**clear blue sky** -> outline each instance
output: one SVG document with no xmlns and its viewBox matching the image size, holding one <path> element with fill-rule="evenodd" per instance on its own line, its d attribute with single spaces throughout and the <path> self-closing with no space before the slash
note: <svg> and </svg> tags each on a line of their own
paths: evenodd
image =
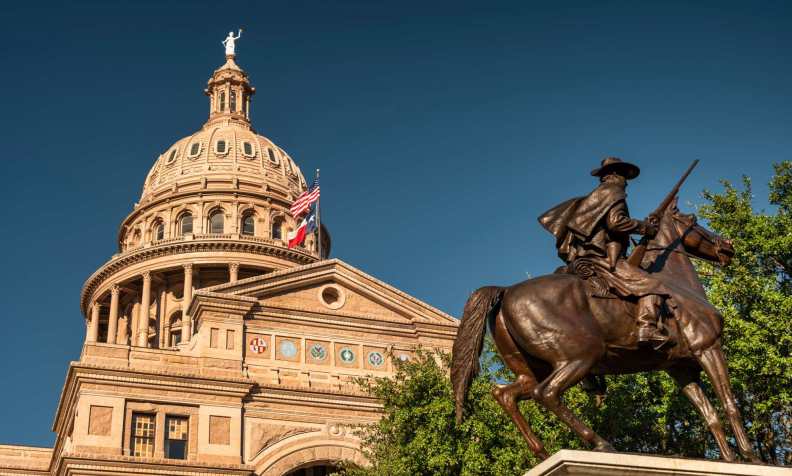
<svg viewBox="0 0 792 476">
<path fill-rule="evenodd" d="M 78 358 L 85 331 L 77 302 L 83 281 L 114 252 L 117 227 L 139 196 L 146 173 L 159 153 L 200 127 L 207 115 L 207 102 L 202 92 L 210 73 L 224 61 L 221 41 L 230 29 L 246 28 L 237 48 L 239 64 L 248 71 L 257 90 L 251 112 L 256 129 L 288 151 L 306 172 L 322 168 L 323 218 L 334 238 L 333 255 L 451 314 L 458 315 L 469 292 L 483 284 L 508 284 L 551 271 L 557 265 L 551 237 L 535 222 L 538 214 L 568 197 L 588 192 L 595 184 L 588 174 L 604 155 L 619 155 L 640 165 L 644 173 L 628 188 L 633 215 L 643 216 L 655 206 L 694 157 L 703 161 L 682 192 L 683 202 L 701 203 L 700 191 L 747 174 L 755 179 L 757 202 L 765 201 L 771 163 L 790 158 L 792 95 L 792 2 L 568 2 L 562 7 L 553 2 L 356 2 L 329 2 L 101 2 L 66 5 L 5 1 L 0 8 L 2 172 L 6 230 L 0 238 L 4 266 L 0 278 L 0 311 L 4 333 L 0 356 L 5 384 L 0 396 L 0 443 L 51 445 L 51 423 L 70 359 Z"/>
</svg>

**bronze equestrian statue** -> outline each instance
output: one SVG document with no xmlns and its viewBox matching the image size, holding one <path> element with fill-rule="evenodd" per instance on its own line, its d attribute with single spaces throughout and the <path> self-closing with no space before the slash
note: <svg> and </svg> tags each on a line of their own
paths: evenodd
<svg viewBox="0 0 792 476">
<path fill-rule="evenodd" d="M 592 172 L 601 182 L 591 194 L 565 202 L 542 215 L 538 221 L 555 237 L 559 256 L 566 264 L 553 274 L 531 279 L 509 287 L 486 286 L 474 291 L 466 303 L 453 350 L 451 376 L 456 402 L 457 421 L 462 420 L 465 398 L 472 379 L 477 375 L 486 325 L 490 328 L 498 353 L 516 376 L 515 382 L 495 386 L 492 394 L 513 420 L 532 451 L 540 460 L 549 456 L 516 404 L 529 398 L 548 409 L 597 451 L 615 451 L 612 446 L 585 424 L 562 403 L 562 394 L 573 385 L 596 376 L 663 370 L 674 379 L 705 420 L 725 460 L 736 460 L 715 409 L 699 385 L 701 370 L 707 374 L 729 420 L 740 453 L 745 459 L 757 462 L 730 385 L 726 361 L 720 346 L 723 316 L 709 302 L 692 264 L 690 256 L 727 266 L 735 252 L 730 242 L 697 224 L 696 217 L 679 212 L 675 194 L 695 163 L 654 213 L 645 221 L 630 218 L 626 204 L 625 183 L 639 175 L 639 167 L 609 156 Z M 629 259 L 626 254 L 631 233 L 644 236 Z"/>
</svg>

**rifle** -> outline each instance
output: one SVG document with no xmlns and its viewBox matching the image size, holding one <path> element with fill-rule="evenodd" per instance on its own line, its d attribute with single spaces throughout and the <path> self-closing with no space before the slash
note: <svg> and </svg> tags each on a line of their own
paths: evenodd
<svg viewBox="0 0 792 476">
<path fill-rule="evenodd" d="M 670 192 L 661 203 L 650 215 L 661 219 L 667 208 L 679 192 L 681 186 L 686 179 L 699 162 L 697 158 L 689 167 L 685 173 Z M 645 254 L 647 246 L 651 240 L 644 236 L 628 258 L 627 262 L 631 265 L 638 267 L 641 263 Z"/>
</svg>

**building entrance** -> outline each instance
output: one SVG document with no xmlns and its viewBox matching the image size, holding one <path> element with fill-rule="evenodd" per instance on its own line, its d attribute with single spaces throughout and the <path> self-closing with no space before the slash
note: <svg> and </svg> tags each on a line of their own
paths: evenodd
<svg viewBox="0 0 792 476">
<path fill-rule="evenodd" d="M 301 468 L 293 471 L 287 474 L 286 476 L 328 476 L 339 470 L 336 466 L 325 464 L 321 464 L 313 465 Z"/>
</svg>

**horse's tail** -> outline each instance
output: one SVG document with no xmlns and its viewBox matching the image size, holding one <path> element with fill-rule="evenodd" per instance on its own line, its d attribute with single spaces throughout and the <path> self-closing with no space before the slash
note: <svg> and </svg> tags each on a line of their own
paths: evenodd
<svg viewBox="0 0 792 476">
<path fill-rule="evenodd" d="M 456 410 L 456 419 L 458 423 L 462 421 L 464 401 L 471 382 L 479 372 L 479 356 L 482 350 L 487 316 L 499 304 L 505 288 L 494 286 L 487 286 L 479 289 L 472 293 L 465 305 L 462 317 L 453 346 L 452 353 L 451 380 L 455 398 Z"/>
</svg>

